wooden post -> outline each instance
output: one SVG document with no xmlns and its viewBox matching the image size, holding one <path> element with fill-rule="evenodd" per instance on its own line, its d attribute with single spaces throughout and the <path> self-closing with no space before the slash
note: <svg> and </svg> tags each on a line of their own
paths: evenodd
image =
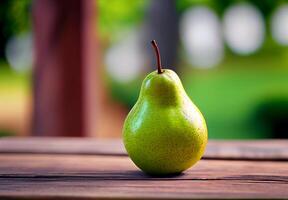
<svg viewBox="0 0 288 200">
<path fill-rule="evenodd" d="M 33 22 L 35 41 L 35 52 L 36 56 L 34 72 L 34 94 L 33 127 L 33 135 L 46 136 L 83 136 L 92 135 L 95 130 L 95 120 L 97 103 L 95 98 L 96 88 L 96 61 L 98 53 L 95 50 L 95 32 L 94 13 L 95 8 L 93 0 L 35 0 L 33 4 Z"/>
</svg>

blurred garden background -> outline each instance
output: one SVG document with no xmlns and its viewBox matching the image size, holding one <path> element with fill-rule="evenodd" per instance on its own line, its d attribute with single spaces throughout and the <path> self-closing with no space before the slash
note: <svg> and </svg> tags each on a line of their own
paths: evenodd
<svg viewBox="0 0 288 200">
<path fill-rule="evenodd" d="M 89 136 L 108 137 L 121 137 L 121 126 L 126 115 L 137 99 L 142 81 L 148 72 L 155 70 L 155 61 L 149 40 L 156 39 L 162 54 L 163 66 L 177 71 L 189 96 L 202 112 L 207 121 L 210 138 L 225 139 L 288 138 L 288 1 L 284 0 L 131 0 L 91 0 L 95 8 L 93 29 L 97 36 L 98 61 L 95 67 L 100 68 L 101 85 L 95 85 L 95 91 L 106 96 L 103 101 L 98 102 L 99 107 L 108 108 L 100 113 L 101 125 L 94 129 Z M 36 1 L 26 0 L 1 0 L 0 5 L 0 136 L 28 136 L 32 134 L 33 124 L 34 95 L 33 86 L 35 51 L 33 43 L 35 37 L 33 25 L 33 7 Z"/>
</svg>

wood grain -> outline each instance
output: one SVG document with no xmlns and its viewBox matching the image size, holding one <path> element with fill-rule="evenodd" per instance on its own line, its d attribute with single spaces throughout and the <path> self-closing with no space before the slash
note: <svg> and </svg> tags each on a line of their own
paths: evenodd
<svg viewBox="0 0 288 200">
<path fill-rule="evenodd" d="M 87 138 L 63 138 L 59 137 L 55 138 L 43 137 L 31 137 L 27 138 L 4 138 L 0 139 L 0 153 L 19 153 L 23 154 L 27 153 L 38 154 L 83 154 L 112 155 L 127 155 L 121 140 L 117 139 L 111 140 L 99 140 Z"/>
<path fill-rule="evenodd" d="M 80 139 L 76 138 L 8 138 L 0 139 L 0 153 L 19 153 L 23 154 L 27 153 L 40 154 L 64 154 L 111 155 L 126 156 L 126 152 L 120 139 L 108 140 L 98 140 L 87 138 Z M 208 142 L 208 145 L 203 159 L 226 159 L 231 160 L 235 159 L 240 160 L 277 160 L 288 161 L 288 140 L 266 140 L 244 141 L 218 141 L 212 140 Z"/>
<path fill-rule="evenodd" d="M 167 177 L 150 177 L 144 174 L 137 169 L 127 156 L 90 155 L 72 155 L 24 154 L 0 154 L 0 198 L 21 199 L 105 199 L 113 198 L 120 199 L 167 199 L 232 198 L 271 198 L 288 198 L 288 162 L 262 161 L 212 160 L 202 160 L 194 167 L 179 176 Z"/>
</svg>

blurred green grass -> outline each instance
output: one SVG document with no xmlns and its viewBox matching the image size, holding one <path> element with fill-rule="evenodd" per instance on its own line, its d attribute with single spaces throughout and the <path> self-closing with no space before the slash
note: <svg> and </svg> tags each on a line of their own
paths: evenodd
<svg viewBox="0 0 288 200">
<path fill-rule="evenodd" d="M 287 88 L 288 84 L 288 70 L 270 70 L 266 69 L 261 71 L 257 70 L 250 70 L 249 72 L 242 70 L 225 70 L 225 72 L 210 71 L 205 73 L 199 72 L 192 74 L 187 74 L 183 76 L 184 84 L 188 94 L 203 113 L 207 121 L 209 129 L 210 138 L 236 138 L 240 139 L 245 138 L 262 138 L 271 137 L 270 133 L 262 130 L 258 130 L 257 124 L 253 124 L 256 108 L 267 99 L 282 96 L 284 98 L 288 96 L 288 92 Z"/>
</svg>

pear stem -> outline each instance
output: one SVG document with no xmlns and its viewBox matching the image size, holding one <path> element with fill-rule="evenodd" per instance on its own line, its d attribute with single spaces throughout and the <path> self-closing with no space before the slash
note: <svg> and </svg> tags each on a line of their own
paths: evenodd
<svg viewBox="0 0 288 200">
<path fill-rule="evenodd" d="M 157 60 L 157 66 L 158 74 L 164 73 L 163 72 L 161 64 L 161 58 L 159 49 L 157 44 L 155 40 L 152 40 L 151 43 L 155 51 L 156 56 Z"/>
</svg>

